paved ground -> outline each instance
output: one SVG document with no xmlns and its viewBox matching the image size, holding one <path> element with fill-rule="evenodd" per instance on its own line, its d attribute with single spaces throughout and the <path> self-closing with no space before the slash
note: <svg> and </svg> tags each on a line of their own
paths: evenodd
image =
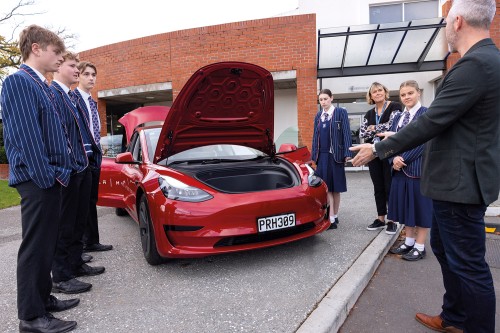
<svg viewBox="0 0 500 333">
<path fill-rule="evenodd" d="M 344 274 L 378 233 L 365 231 L 367 221 L 371 220 L 375 209 L 367 173 L 350 173 L 348 177 L 349 191 L 342 199 L 339 230 L 328 231 L 309 239 L 269 249 L 189 260 L 179 260 L 155 267 L 149 266 L 142 257 L 137 226 L 129 217 L 116 217 L 112 209 L 99 208 L 102 242 L 113 244 L 116 250 L 106 253 L 96 253 L 94 265 L 104 265 L 107 271 L 101 276 L 81 278 L 95 285 L 91 291 L 81 295 L 82 303 L 76 308 L 62 313 L 62 317 L 78 321 L 77 332 L 289 332 L 295 331 L 337 280 Z M 0 332 L 15 332 L 17 328 L 15 278 L 16 256 L 20 240 L 19 207 L 0 210 L 0 252 Z"/>
<path fill-rule="evenodd" d="M 352 310 L 339 333 L 363 333 L 410 332 L 421 333 L 433 331 L 424 327 L 413 318 L 418 311 L 434 315 L 440 313 L 444 289 L 439 265 L 432 251 L 428 251 L 427 257 L 417 262 L 409 262 L 402 260 L 399 256 L 391 254 L 386 255 L 382 263 Z M 495 288 L 497 297 L 496 332 L 500 332 L 500 236 L 487 234 L 487 260 L 490 266 L 495 283 Z M 491 224 L 500 225 L 500 217 L 486 219 Z M 431 250 L 428 241 L 426 250 Z"/>
<path fill-rule="evenodd" d="M 115 245 L 115 250 L 105 253 L 95 253 L 94 265 L 106 265 L 106 274 L 81 279 L 95 284 L 90 292 L 80 295 L 82 302 L 78 307 L 62 313 L 60 317 L 78 321 L 76 332 L 251 332 L 294 332 L 301 333 L 336 332 L 340 327 L 366 285 L 370 283 L 344 325 L 341 332 L 425 332 L 413 319 L 414 312 L 425 304 L 425 309 L 438 311 L 440 302 L 440 277 L 433 256 L 409 266 L 393 256 L 383 257 L 398 235 L 391 237 L 384 233 L 366 231 L 366 225 L 373 220 L 375 209 L 370 179 L 366 172 L 348 174 L 348 192 L 342 196 L 340 229 L 328 231 L 309 239 L 268 249 L 189 260 L 178 260 L 156 267 L 149 266 L 142 257 L 137 226 L 129 217 L 116 217 L 113 209 L 99 208 L 102 242 Z M 0 332 L 17 332 L 15 272 L 17 250 L 20 242 L 19 207 L 0 210 L 0 252 Z M 415 272 L 428 278 L 423 286 L 427 293 L 416 293 Z M 382 264 L 371 283 L 370 279 L 382 260 Z M 411 281 L 412 288 L 403 288 L 406 281 Z M 500 278 L 495 270 L 496 281 Z"/>
</svg>

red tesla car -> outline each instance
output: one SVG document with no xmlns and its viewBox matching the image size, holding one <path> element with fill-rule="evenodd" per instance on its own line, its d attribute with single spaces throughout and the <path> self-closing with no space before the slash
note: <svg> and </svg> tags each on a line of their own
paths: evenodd
<svg viewBox="0 0 500 333">
<path fill-rule="evenodd" d="M 142 248 L 147 262 L 153 265 L 161 263 L 165 258 L 197 257 L 273 246 L 312 236 L 329 228 L 326 186 L 306 163 L 311 157 L 306 147 L 298 148 L 290 144 L 281 145 L 280 152 L 276 153 L 273 139 L 274 113 L 273 78 L 267 70 L 252 64 L 237 62 L 224 62 L 209 65 L 198 70 L 188 81 L 175 100 L 171 108 L 158 106 L 144 107 L 134 110 L 119 119 L 125 129 L 126 151 L 117 155 L 115 159 L 103 158 L 98 204 L 117 208 L 118 213 L 126 211 L 139 225 Z"/>
</svg>

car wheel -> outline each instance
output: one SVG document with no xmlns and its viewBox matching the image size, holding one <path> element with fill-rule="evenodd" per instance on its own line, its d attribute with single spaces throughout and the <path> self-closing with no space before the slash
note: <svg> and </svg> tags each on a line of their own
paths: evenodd
<svg viewBox="0 0 500 333">
<path fill-rule="evenodd" d="M 151 265 L 157 265 L 163 262 L 162 258 L 157 251 L 155 238 L 150 215 L 147 201 L 146 196 L 143 195 L 140 200 L 139 211 L 139 223 L 141 243 L 145 259 Z"/>
<path fill-rule="evenodd" d="M 115 214 L 118 216 L 127 216 L 128 214 L 128 213 L 125 209 L 121 208 L 116 208 L 115 210 Z"/>
</svg>

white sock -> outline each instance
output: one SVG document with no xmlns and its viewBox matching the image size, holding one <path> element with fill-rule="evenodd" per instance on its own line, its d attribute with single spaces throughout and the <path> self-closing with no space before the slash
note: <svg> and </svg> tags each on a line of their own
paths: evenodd
<svg viewBox="0 0 500 333">
<path fill-rule="evenodd" d="M 338 218 L 338 216 L 336 215 L 334 215 L 334 218 Z"/>
<path fill-rule="evenodd" d="M 423 251 L 425 247 L 424 244 L 415 243 L 414 246 L 414 248 L 418 249 L 421 253 Z"/>
<path fill-rule="evenodd" d="M 405 240 L 405 245 L 409 247 L 411 247 L 415 245 L 415 238 L 406 237 Z"/>
<path fill-rule="evenodd" d="M 333 223 L 335 222 L 335 217 L 330 216 L 330 222 Z"/>
</svg>

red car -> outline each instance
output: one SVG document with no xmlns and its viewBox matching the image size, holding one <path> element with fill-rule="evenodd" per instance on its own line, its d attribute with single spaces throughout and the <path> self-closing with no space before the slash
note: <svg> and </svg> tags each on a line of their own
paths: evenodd
<svg viewBox="0 0 500 333">
<path fill-rule="evenodd" d="M 274 113 L 273 78 L 267 70 L 252 64 L 237 62 L 225 62 L 209 65 L 198 70 L 188 81 L 175 100 L 171 108 L 155 106 L 136 109 L 120 119 L 125 129 L 125 136 L 128 143 L 126 152 L 117 155 L 115 159 L 105 158 L 102 166 L 98 205 L 117 207 L 117 212 L 127 212 L 139 225 L 143 252 L 147 262 L 153 265 L 161 263 L 165 258 L 197 257 L 273 246 L 312 236 L 329 228 L 326 186 L 306 163 L 311 157 L 306 147 L 297 149 L 294 145 L 282 145 L 279 154 L 275 152 L 273 139 Z"/>
</svg>

